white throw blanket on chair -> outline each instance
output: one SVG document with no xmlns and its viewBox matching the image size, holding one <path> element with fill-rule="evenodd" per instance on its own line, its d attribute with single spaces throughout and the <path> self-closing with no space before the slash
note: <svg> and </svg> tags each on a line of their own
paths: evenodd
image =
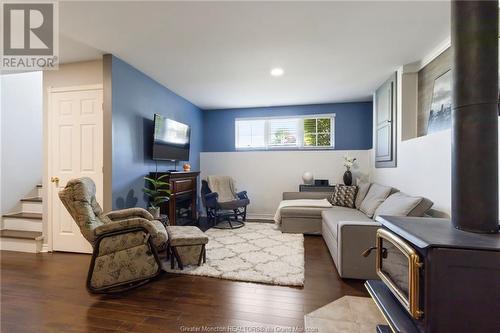
<svg viewBox="0 0 500 333">
<path fill-rule="evenodd" d="M 207 176 L 207 182 L 209 187 L 212 192 L 216 192 L 218 195 L 218 202 L 229 202 L 235 200 L 235 192 L 233 180 L 230 176 Z"/>
<path fill-rule="evenodd" d="M 333 205 L 326 199 L 296 199 L 294 200 L 285 200 L 281 201 L 279 206 L 275 214 L 274 220 L 277 225 L 281 224 L 281 209 L 285 207 L 300 207 L 329 208 Z"/>
</svg>

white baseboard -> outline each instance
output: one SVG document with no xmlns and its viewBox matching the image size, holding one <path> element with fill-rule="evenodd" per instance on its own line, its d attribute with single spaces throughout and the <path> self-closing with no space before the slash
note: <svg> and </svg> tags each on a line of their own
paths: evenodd
<svg viewBox="0 0 500 333">
<path fill-rule="evenodd" d="M 252 219 L 263 220 L 271 220 L 271 222 L 274 218 L 274 214 L 269 214 L 251 213 L 247 213 L 247 219 L 252 220 Z"/>
<path fill-rule="evenodd" d="M 46 253 L 49 252 L 49 248 L 47 243 L 46 243 L 42 244 L 42 246 L 40 252 Z"/>
</svg>

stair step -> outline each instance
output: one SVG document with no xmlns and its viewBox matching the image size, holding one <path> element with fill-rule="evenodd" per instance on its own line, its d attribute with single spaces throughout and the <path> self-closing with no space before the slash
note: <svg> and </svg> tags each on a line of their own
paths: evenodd
<svg viewBox="0 0 500 333">
<path fill-rule="evenodd" d="M 42 202 L 42 197 L 30 197 L 28 198 L 24 198 L 20 200 L 23 202 Z"/>
<path fill-rule="evenodd" d="M 41 232 L 43 229 L 43 219 L 18 218 L 20 217 L 2 217 L 2 229 L 16 230 L 31 231 Z"/>
<path fill-rule="evenodd" d="M 5 230 L 0 230 L 0 237 L 5 238 L 27 239 L 34 240 L 38 240 L 42 238 L 42 232 L 29 231 L 17 230 L 13 230 L 3 229 Z"/>
<path fill-rule="evenodd" d="M 27 219 L 42 220 L 42 214 L 40 213 L 32 213 L 22 212 L 20 213 L 15 213 L 2 215 L 2 217 L 7 218 L 12 218 Z"/>
<path fill-rule="evenodd" d="M 37 253 L 41 252 L 43 245 L 43 239 L 42 232 L 30 231 L 15 230 L 9 229 L 0 230 L 0 250 L 5 251 L 12 251 L 33 253 Z"/>
</svg>

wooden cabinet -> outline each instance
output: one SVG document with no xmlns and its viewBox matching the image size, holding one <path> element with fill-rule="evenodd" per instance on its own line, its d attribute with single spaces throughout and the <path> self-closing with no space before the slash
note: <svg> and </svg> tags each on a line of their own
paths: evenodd
<svg viewBox="0 0 500 333">
<path fill-rule="evenodd" d="M 299 192 L 333 192 L 335 188 L 335 185 L 312 185 L 300 184 L 299 187 Z"/>
<path fill-rule="evenodd" d="M 375 114 L 375 165 L 377 168 L 388 167 L 396 167 L 396 125 L 396 73 L 394 73 L 383 85 L 378 88 L 374 96 Z"/>
<path fill-rule="evenodd" d="M 171 195 L 169 201 L 161 206 L 161 213 L 168 215 L 170 225 L 177 225 L 182 215 L 181 210 L 187 211 L 188 217 L 182 217 L 183 224 L 196 224 L 197 220 L 197 188 L 199 172 L 169 172 L 165 173 L 159 172 L 157 173 L 150 173 L 150 178 L 158 177 L 166 174 L 168 176 L 164 180 L 170 184 Z"/>
</svg>

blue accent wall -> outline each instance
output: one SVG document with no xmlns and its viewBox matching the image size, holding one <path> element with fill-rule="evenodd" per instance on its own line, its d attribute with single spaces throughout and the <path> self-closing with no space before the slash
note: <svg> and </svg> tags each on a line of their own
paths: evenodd
<svg viewBox="0 0 500 333">
<path fill-rule="evenodd" d="M 235 127 L 234 123 L 236 118 L 251 117 L 282 116 L 321 114 L 335 113 L 335 150 L 364 150 L 372 148 L 372 102 L 358 102 L 354 103 L 344 103 L 309 105 L 231 109 L 215 110 L 204 110 L 203 115 L 204 130 L 203 137 L 203 152 L 228 152 L 235 151 Z"/>
<path fill-rule="evenodd" d="M 155 163 L 152 159 L 153 117 L 155 113 L 191 125 L 191 138 L 190 163 L 193 170 L 200 170 L 200 152 L 202 148 L 202 111 L 197 107 L 125 62 L 113 56 L 112 61 L 112 153 L 112 191 L 113 209 L 119 209 L 131 207 L 147 207 L 147 202 L 142 190 L 145 183 L 143 177 L 155 169 Z M 172 162 L 158 161 L 158 171 L 165 171 L 174 167 Z M 183 167 L 181 162 L 179 167 Z"/>
</svg>

